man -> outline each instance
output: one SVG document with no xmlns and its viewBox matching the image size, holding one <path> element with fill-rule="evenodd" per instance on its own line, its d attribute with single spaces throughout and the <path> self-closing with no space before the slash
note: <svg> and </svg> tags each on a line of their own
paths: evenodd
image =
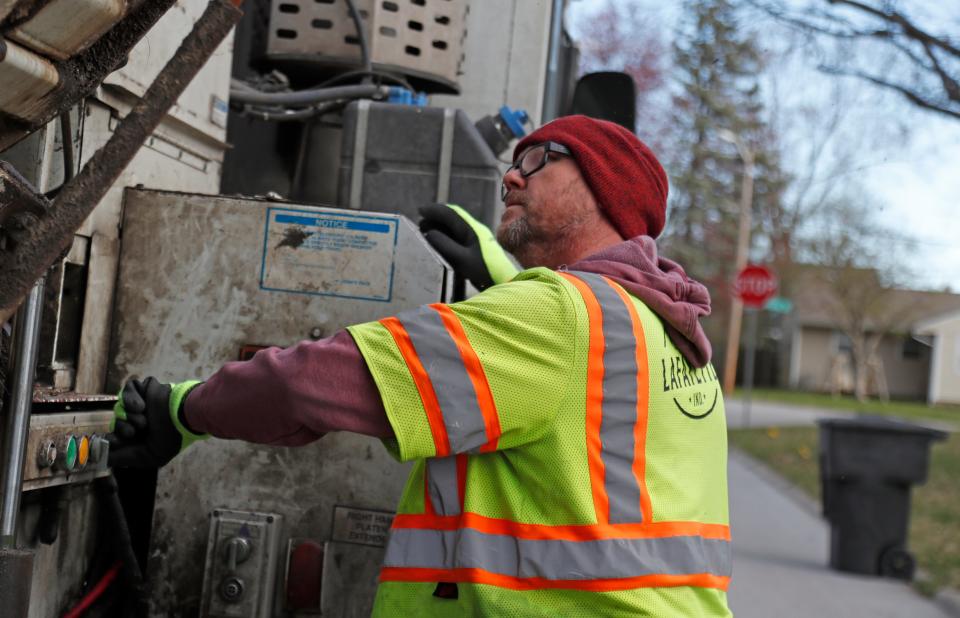
<svg viewBox="0 0 960 618">
<path fill-rule="evenodd" d="M 129 382 L 124 388 L 111 455 L 112 465 L 163 465 L 190 443 L 207 435 L 282 445 L 306 444 L 330 431 L 347 430 L 380 437 L 398 459 L 416 461 L 392 526 L 374 612 L 377 616 L 729 616 L 725 594 L 731 567 L 727 513 L 725 420 L 717 377 L 709 364 L 710 347 L 697 319 L 709 312 L 709 295 L 677 265 L 657 256 L 655 241 L 665 222 L 667 177 L 653 153 L 630 132 L 612 123 L 574 116 L 554 120 L 520 141 L 502 184 L 505 211 L 496 238 L 527 269 L 516 276 L 485 228 L 457 208 L 440 205 L 427 209 L 423 227 L 429 240 L 483 292 L 462 303 L 426 306 L 375 322 L 354 326 L 325 340 L 259 352 L 250 362 L 229 364 L 204 383 Z"/>
</svg>

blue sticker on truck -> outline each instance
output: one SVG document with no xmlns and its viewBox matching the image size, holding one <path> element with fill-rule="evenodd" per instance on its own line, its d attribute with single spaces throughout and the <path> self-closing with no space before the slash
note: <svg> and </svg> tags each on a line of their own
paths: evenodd
<svg viewBox="0 0 960 618">
<path fill-rule="evenodd" d="M 387 215 L 371 215 L 271 207 L 267 208 L 260 282 L 262 290 L 387 302 L 391 300 L 399 217 Z"/>
</svg>

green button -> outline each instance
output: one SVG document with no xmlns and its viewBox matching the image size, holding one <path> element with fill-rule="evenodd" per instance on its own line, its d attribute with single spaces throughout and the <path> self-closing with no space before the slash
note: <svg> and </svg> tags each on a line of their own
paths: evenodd
<svg viewBox="0 0 960 618">
<path fill-rule="evenodd" d="M 65 465 L 65 470 L 72 470 L 76 464 L 77 456 L 77 444 L 76 440 L 73 436 L 69 436 L 67 443 Z"/>
</svg>

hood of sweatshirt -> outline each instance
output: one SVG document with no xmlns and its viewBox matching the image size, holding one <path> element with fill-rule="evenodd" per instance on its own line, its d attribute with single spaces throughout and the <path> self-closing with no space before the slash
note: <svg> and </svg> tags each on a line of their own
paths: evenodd
<svg viewBox="0 0 960 618">
<path fill-rule="evenodd" d="M 567 266 L 566 270 L 588 272 L 606 276 L 620 285 L 629 293 L 643 302 L 662 319 L 669 337 L 692 366 L 700 369 L 710 361 L 712 352 L 711 345 L 700 323 L 700 317 L 711 314 L 710 294 L 704 285 L 688 277 L 680 265 L 659 255 L 654 239 L 648 236 L 638 236 L 602 250 Z"/>
</svg>

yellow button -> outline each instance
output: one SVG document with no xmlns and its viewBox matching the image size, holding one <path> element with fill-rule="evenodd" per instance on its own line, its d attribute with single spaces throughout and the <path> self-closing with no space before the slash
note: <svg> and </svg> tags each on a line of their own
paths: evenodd
<svg viewBox="0 0 960 618">
<path fill-rule="evenodd" d="M 90 442 L 88 436 L 83 435 L 79 442 L 78 462 L 78 466 L 82 468 L 87 464 L 90 450 Z"/>
</svg>

